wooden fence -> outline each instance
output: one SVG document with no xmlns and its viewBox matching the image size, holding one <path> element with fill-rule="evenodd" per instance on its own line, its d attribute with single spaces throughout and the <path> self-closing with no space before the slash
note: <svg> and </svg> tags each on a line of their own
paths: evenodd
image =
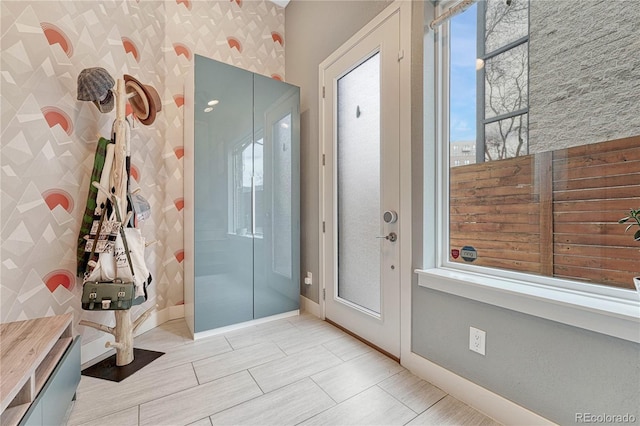
<svg viewBox="0 0 640 426">
<path fill-rule="evenodd" d="M 640 242 L 633 242 L 633 232 L 624 233 L 625 226 L 616 222 L 633 208 L 640 208 L 640 136 L 508 159 L 451 168 L 450 183 L 450 247 L 456 250 L 469 245 L 477 251 L 477 258 L 473 264 L 578 280 L 626 288 L 634 288 L 632 278 L 640 274 Z M 450 254 L 451 261 L 465 262 L 461 257 L 455 258 Z"/>
</svg>

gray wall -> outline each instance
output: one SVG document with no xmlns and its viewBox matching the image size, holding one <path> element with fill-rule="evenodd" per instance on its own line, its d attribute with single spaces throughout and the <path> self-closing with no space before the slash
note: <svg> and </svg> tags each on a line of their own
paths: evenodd
<svg viewBox="0 0 640 426">
<path fill-rule="evenodd" d="M 319 132 L 318 121 L 319 113 L 318 84 L 319 64 L 386 7 L 390 4 L 391 0 L 365 1 L 292 0 L 286 8 L 285 21 L 285 52 L 286 64 L 285 69 L 286 81 L 301 87 L 301 272 L 301 294 L 315 302 L 319 302 L 319 237 L 318 228 L 320 208 L 318 195 L 319 181 L 318 138 Z M 309 286 L 302 284 L 308 270 L 313 273 L 313 285 Z"/>
<path fill-rule="evenodd" d="M 413 290 L 413 351 L 441 366 L 549 419 L 563 425 L 576 423 L 576 413 L 609 414 L 632 414 L 640 422 L 640 345 L 634 343 L 451 295 L 415 286 Z M 470 325 L 486 331 L 486 357 L 468 350 Z"/>
<path fill-rule="evenodd" d="M 640 1 L 630 0 L 609 2 L 597 0 L 565 1 L 551 1 L 531 0 L 530 13 L 530 152 L 538 152 L 631 136 L 640 134 Z"/>
</svg>

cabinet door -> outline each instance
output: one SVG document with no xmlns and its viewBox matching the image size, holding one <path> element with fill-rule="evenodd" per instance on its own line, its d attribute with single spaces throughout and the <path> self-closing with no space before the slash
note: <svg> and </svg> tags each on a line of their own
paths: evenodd
<svg viewBox="0 0 640 426">
<path fill-rule="evenodd" d="M 194 222 L 195 324 L 195 333 L 253 319 L 253 219 L 252 184 L 253 172 L 253 80 L 252 73 L 206 58 L 195 55 L 194 130 Z"/>
<path fill-rule="evenodd" d="M 255 217 L 254 260 L 254 318 L 260 318 L 298 309 L 300 289 L 299 256 L 299 88 L 264 76 L 254 75 L 254 153 Z"/>
<path fill-rule="evenodd" d="M 48 380 L 40 395 L 41 400 L 39 405 L 42 405 L 42 419 L 44 425 L 58 425 L 63 424 L 69 407 L 75 394 L 81 378 L 81 341 L 80 337 L 76 337 L 60 361 Z"/>
<path fill-rule="evenodd" d="M 42 401 L 39 399 L 35 401 L 34 400 L 33 404 L 20 422 L 19 426 L 43 426 L 43 406 Z"/>
</svg>

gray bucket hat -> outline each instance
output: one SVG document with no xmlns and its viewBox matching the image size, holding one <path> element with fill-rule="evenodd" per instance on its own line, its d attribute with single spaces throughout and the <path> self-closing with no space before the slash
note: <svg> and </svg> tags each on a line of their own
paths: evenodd
<svg viewBox="0 0 640 426">
<path fill-rule="evenodd" d="M 115 86 L 115 81 L 105 69 L 100 67 L 95 67 L 82 70 L 78 76 L 77 83 L 77 99 L 84 101 L 93 101 L 100 112 L 107 113 L 113 110 L 115 102 L 115 98 L 111 89 Z"/>
</svg>

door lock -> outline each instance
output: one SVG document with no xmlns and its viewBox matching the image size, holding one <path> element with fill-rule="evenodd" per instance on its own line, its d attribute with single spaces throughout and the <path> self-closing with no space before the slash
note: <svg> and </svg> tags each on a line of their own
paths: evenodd
<svg viewBox="0 0 640 426">
<path fill-rule="evenodd" d="M 397 221 L 398 217 L 397 213 L 395 211 L 389 210 L 390 211 L 385 211 L 383 214 L 383 220 L 387 223 L 394 223 Z"/>
<path fill-rule="evenodd" d="M 395 242 L 397 239 L 398 238 L 396 233 L 395 232 L 391 232 L 386 236 L 379 236 L 375 238 L 383 238 L 391 242 Z"/>
</svg>

